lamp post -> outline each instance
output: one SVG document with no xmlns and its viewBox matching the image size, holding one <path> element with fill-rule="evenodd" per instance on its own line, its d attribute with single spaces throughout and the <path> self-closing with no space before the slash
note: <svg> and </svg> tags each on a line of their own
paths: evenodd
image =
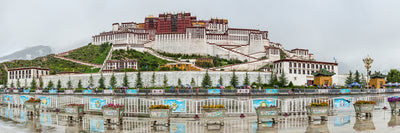
<svg viewBox="0 0 400 133">
<path fill-rule="evenodd" d="M 370 74 L 369 76 L 369 70 L 371 67 L 371 65 L 373 62 L 374 61 L 372 57 L 366 56 L 368 57 L 363 58 L 363 61 L 365 65 L 365 67 L 367 70 L 367 84 L 369 87 L 369 81 L 370 83 L 369 78 Z"/>
</svg>

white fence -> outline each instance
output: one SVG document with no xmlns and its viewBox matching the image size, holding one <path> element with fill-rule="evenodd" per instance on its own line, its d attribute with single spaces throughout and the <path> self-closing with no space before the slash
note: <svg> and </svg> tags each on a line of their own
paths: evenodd
<svg viewBox="0 0 400 133">
<path fill-rule="evenodd" d="M 271 101 L 279 108 L 281 108 L 281 112 L 286 113 L 297 113 L 301 114 L 306 112 L 306 106 L 312 103 L 328 102 L 331 108 L 334 109 L 334 104 L 333 102 L 335 98 L 320 98 L 322 97 L 314 98 L 285 98 L 281 99 L 277 98 L 252 98 L 248 97 L 232 98 L 218 98 L 220 97 L 212 98 L 212 97 L 200 99 L 192 98 L 169 98 L 163 99 L 159 98 L 130 97 L 104 96 L 87 96 L 77 95 L 73 96 L 69 95 L 65 96 L 61 95 L 32 95 L 37 98 L 44 97 L 49 99 L 47 105 L 42 105 L 41 108 L 46 109 L 63 109 L 63 106 L 73 103 L 85 104 L 85 111 L 101 111 L 99 110 L 89 108 L 91 98 L 97 98 L 104 99 L 108 103 L 116 103 L 125 105 L 125 115 L 144 114 L 148 114 L 148 109 L 151 105 L 155 105 L 164 104 L 164 100 L 175 100 L 184 102 L 179 106 L 183 106 L 183 111 L 175 112 L 172 114 L 187 114 L 192 115 L 197 114 L 201 114 L 203 105 L 219 105 L 221 104 L 225 106 L 227 110 L 227 114 L 255 114 L 254 107 L 258 106 L 254 102 L 258 100 L 267 100 Z M 383 106 L 385 101 L 384 96 L 375 95 L 377 96 L 351 97 L 344 97 L 353 103 L 357 100 L 373 100 L 377 102 L 377 106 Z M 21 96 L 33 97 L 28 95 L 10 94 L 7 95 L 12 97 L 12 102 L 6 102 L 5 99 L 6 94 L 1 94 L 3 104 L 4 103 L 17 106 L 22 105 Z"/>
</svg>

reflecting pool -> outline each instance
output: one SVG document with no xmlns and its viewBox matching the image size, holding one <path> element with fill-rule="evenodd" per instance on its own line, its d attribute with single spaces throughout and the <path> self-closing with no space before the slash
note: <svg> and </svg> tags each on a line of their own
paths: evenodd
<svg viewBox="0 0 400 133">
<path fill-rule="evenodd" d="M 83 118 L 81 122 L 68 122 L 67 117 L 64 113 L 46 112 L 41 112 L 40 116 L 34 117 L 28 117 L 26 111 L 20 106 L 11 106 L 6 104 L 0 108 L 0 132 L 4 131 L 11 132 L 45 132 L 58 133 L 93 132 L 128 133 L 128 132 L 147 133 L 157 132 L 160 133 L 217 133 L 221 132 L 228 133 L 254 133 L 258 132 L 262 133 L 267 132 L 276 133 L 281 132 L 294 133 L 305 132 L 309 133 L 322 132 L 338 133 L 359 132 L 383 132 L 387 133 L 394 132 L 399 132 L 400 128 L 400 116 L 391 114 L 390 109 L 384 110 L 383 107 L 390 108 L 386 98 L 394 95 L 372 95 L 366 96 L 353 95 L 337 98 L 331 97 L 332 115 L 328 116 L 328 120 L 322 122 L 318 119 L 313 122 L 308 122 L 307 116 L 302 113 L 294 114 L 287 116 L 280 116 L 280 121 L 275 124 L 271 121 L 265 121 L 258 125 L 256 116 L 248 113 L 243 119 L 238 116 L 225 117 L 224 126 L 214 125 L 204 126 L 202 119 L 194 119 L 193 117 L 185 118 L 171 118 L 171 125 L 168 127 L 163 126 L 151 127 L 151 121 L 145 117 L 123 117 L 123 125 L 119 126 L 115 125 L 104 125 L 104 120 L 101 115 L 97 115 L 88 113 Z M 367 97 L 366 99 L 377 101 L 377 103 L 372 118 L 366 118 L 356 119 L 352 104 L 348 104 L 349 99 L 353 104 L 355 99 L 361 99 Z M 313 97 L 278 97 L 282 102 L 281 108 L 287 106 L 288 110 L 301 108 L 304 106 L 284 99 L 305 99 L 303 102 Z M 261 99 L 260 97 L 240 97 L 247 100 Z M 191 97 L 187 97 L 184 99 L 196 99 Z M 209 99 L 222 99 L 213 97 Z M 231 98 L 222 97 L 225 99 L 235 99 Z M 148 97 L 143 99 L 152 99 Z"/>
</svg>

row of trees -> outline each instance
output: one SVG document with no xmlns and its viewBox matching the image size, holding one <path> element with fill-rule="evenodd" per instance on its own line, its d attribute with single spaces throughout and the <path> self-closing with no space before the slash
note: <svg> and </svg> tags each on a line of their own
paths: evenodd
<svg viewBox="0 0 400 133">
<path fill-rule="evenodd" d="M 281 86 L 286 86 L 288 83 L 284 73 L 283 71 L 279 78 L 278 79 L 277 75 L 272 72 L 270 78 L 268 85 L 272 86 L 276 85 Z M 251 83 L 251 82 L 248 76 L 248 73 L 246 73 L 244 78 L 243 85 L 250 86 L 250 85 L 254 86 L 254 85 L 259 87 L 264 85 L 263 84 L 260 73 L 259 73 L 257 78 L 255 82 Z M 203 87 L 212 86 L 212 81 L 210 76 L 206 70 L 206 72 L 201 83 L 202 88 Z M 236 76 L 235 71 L 233 71 L 232 76 L 229 82 L 231 86 L 235 87 L 239 86 L 238 76 Z M 39 82 L 39 86 L 37 86 L 37 82 L 35 78 L 33 78 L 31 84 L 30 83 L 30 88 L 39 88 L 37 87 L 43 88 L 44 86 L 43 81 L 40 77 Z M 60 79 L 58 79 L 56 87 L 55 85 L 51 79 L 48 83 L 46 87 L 51 88 L 60 88 L 62 87 L 62 83 Z M 109 87 L 116 88 L 118 83 L 114 73 L 113 73 L 109 81 Z M 139 70 L 135 83 L 135 87 L 143 87 L 143 83 L 140 71 Z M 105 79 L 105 78 L 102 73 L 99 80 L 98 79 L 98 84 L 99 84 L 98 88 L 106 88 Z M 125 72 L 121 86 L 130 88 L 129 87 L 129 83 L 130 85 L 129 79 L 126 73 Z M 89 86 L 92 87 L 94 86 L 94 82 L 92 74 L 89 78 L 88 83 Z M 154 86 L 156 82 L 155 77 L 156 79 L 154 71 L 153 73 L 150 82 L 152 86 Z M 168 79 L 166 75 L 164 73 L 163 82 L 164 87 L 168 86 Z M 70 78 L 69 79 L 66 84 L 67 88 L 73 88 L 72 82 Z M 222 87 L 224 84 L 223 79 L 221 75 L 218 80 L 218 82 Z M 79 88 L 84 88 L 80 79 L 76 87 Z M 190 84 L 192 86 L 196 86 L 196 82 L 195 82 L 194 78 L 192 78 Z M 178 85 L 182 85 L 182 82 L 180 78 L 178 78 Z M 17 86 L 15 87 L 21 87 L 19 80 L 17 80 Z M 11 83 L 11 87 L 14 88 L 14 83 Z M 23 87 L 27 89 L 27 84 Z M 25 83 L 26 84 L 26 80 Z"/>
<path fill-rule="evenodd" d="M 346 78 L 345 83 L 347 85 L 349 85 L 353 83 L 354 82 L 356 82 L 364 86 L 367 84 L 366 79 L 362 73 L 360 76 L 360 74 L 357 69 L 355 73 L 354 72 L 354 77 L 353 74 L 350 70 L 349 72 L 349 76 Z"/>
</svg>

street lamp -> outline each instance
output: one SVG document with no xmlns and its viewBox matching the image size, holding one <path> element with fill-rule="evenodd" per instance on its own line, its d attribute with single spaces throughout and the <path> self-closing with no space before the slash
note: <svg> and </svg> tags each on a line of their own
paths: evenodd
<svg viewBox="0 0 400 133">
<path fill-rule="evenodd" d="M 370 73 L 369 69 L 371 68 L 371 65 L 373 62 L 374 61 L 372 57 L 366 56 L 368 57 L 363 58 L 363 61 L 365 65 L 365 67 L 367 70 L 367 84 L 369 87 L 369 78 L 370 74 L 369 71 Z"/>
</svg>

